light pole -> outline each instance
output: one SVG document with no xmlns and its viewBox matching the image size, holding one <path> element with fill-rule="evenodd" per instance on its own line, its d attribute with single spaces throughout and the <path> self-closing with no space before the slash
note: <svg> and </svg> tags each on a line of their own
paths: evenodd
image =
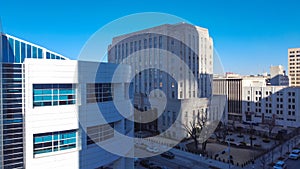
<svg viewBox="0 0 300 169">
<path fill-rule="evenodd" d="M 231 160 L 230 155 L 230 142 L 228 140 L 228 169 L 230 169 L 231 165 L 230 167 L 230 160 L 231 162 L 230 158 Z"/>
</svg>

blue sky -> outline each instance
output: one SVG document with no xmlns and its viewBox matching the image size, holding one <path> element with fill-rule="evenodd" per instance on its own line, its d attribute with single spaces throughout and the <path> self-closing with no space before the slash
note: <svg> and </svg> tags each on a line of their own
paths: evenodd
<svg viewBox="0 0 300 169">
<path fill-rule="evenodd" d="M 148 1 L 144 0 L 110 1 L 62 1 L 56 0 L 46 1 L 28 0 L 24 1 L 10 0 L 0 0 L 0 14 L 5 32 L 40 45 L 71 58 L 77 58 L 81 48 L 93 33 L 106 24 L 114 20 L 127 15 L 143 12 L 160 12 L 172 14 L 185 19 L 196 25 L 208 28 L 214 40 L 214 44 L 220 56 L 226 72 L 235 72 L 243 74 L 256 74 L 264 71 L 268 71 L 270 65 L 274 65 L 283 64 L 286 69 L 287 61 L 287 49 L 291 47 L 300 47 L 300 14 L 299 10 L 300 4 L 299 0 L 204 0 L 186 1 L 168 0 L 154 0 Z"/>
</svg>

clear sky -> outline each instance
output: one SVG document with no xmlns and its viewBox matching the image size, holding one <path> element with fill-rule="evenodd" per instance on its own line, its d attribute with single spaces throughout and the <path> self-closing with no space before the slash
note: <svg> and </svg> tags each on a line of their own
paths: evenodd
<svg viewBox="0 0 300 169">
<path fill-rule="evenodd" d="M 160 12 L 172 14 L 185 19 L 196 25 L 208 28 L 211 36 L 213 37 L 215 48 L 218 52 L 223 63 L 226 72 L 234 72 L 244 74 L 254 74 L 269 70 L 269 66 L 281 64 L 286 68 L 287 62 L 287 49 L 291 47 L 300 47 L 300 1 L 296 0 L 197 0 L 193 1 L 185 0 L 128 0 L 124 1 L 116 0 L 107 1 L 95 0 L 68 1 L 58 0 L 45 1 L 31 0 L 22 1 L 14 0 L 0 0 L 0 14 L 5 32 L 40 45 L 71 58 L 77 58 L 81 48 L 93 33 L 106 24 L 116 19 L 130 14 L 144 12 Z"/>
</svg>

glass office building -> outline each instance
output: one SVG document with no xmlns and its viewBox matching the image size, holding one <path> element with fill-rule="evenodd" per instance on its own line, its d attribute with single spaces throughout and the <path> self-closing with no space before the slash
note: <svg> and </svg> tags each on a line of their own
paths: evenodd
<svg viewBox="0 0 300 169">
<path fill-rule="evenodd" d="M 0 56 L 1 62 L 0 66 L 1 72 L 1 88 L 0 92 L 1 98 L 1 130 L 1 142 L 0 165 L 4 168 L 24 168 L 24 146 L 23 142 L 24 138 L 23 136 L 24 130 L 24 95 L 22 94 L 25 89 L 23 84 L 24 80 L 24 64 L 22 64 L 26 58 L 47 59 L 51 59 L 66 60 L 67 58 L 41 47 L 25 41 L 6 34 L 1 34 L 1 51 Z"/>
<path fill-rule="evenodd" d="M 125 96 L 125 92 L 113 93 L 114 90 L 119 91 L 123 90 L 124 85 L 128 85 L 131 81 L 127 80 L 114 84 L 110 81 L 113 73 L 117 66 L 114 64 L 103 64 L 104 69 L 95 80 L 99 63 L 71 60 L 65 57 L 40 46 L 33 44 L 7 34 L 0 33 L 0 84 L 0 157 L 0 169 L 23 168 L 99 168 L 107 167 L 122 168 L 133 168 L 133 161 L 108 152 L 95 144 L 105 141 L 113 141 L 115 134 L 114 128 L 121 129 L 126 127 L 123 132 L 124 135 L 133 135 L 133 125 L 125 125 L 125 118 L 120 116 L 113 104 L 113 96 L 123 101 L 130 99 Z M 109 115 L 110 119 L 109 124 L 104 124 L 94 121 L 89 115 L 97 112 L 99 106 L 104 105 L 108 108 L 105 113 Z M 128 75 L 129 67 L 123 73 Z M 82 73 L 86 73 L 86 75 L 79 75 Z"/>
</svg>

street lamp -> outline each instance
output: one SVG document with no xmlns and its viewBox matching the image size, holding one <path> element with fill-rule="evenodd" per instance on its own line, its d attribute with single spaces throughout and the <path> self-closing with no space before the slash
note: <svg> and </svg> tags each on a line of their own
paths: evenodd
<svg viewBox="0 0 300 169">
<path fill-rule="evenodd" d="M 231 166 L 230 165 L 231 160 L 230 155 L 230 142 L 228 140 L 228 169 L 230 169 Z"/>
</svg>

